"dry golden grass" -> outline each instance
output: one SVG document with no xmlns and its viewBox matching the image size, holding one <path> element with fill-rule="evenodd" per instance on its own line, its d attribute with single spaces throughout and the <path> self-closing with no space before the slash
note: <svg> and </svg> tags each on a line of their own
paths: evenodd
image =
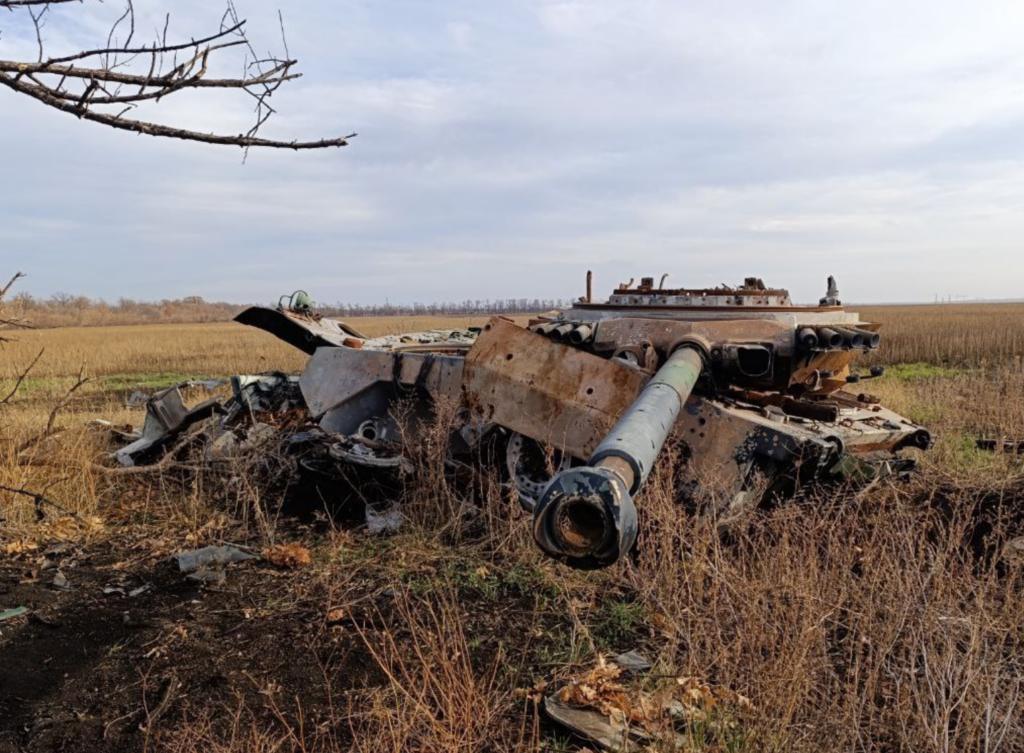
<svg viewBox="0 0 1024 753">
<path fill-rule="evenodd" d="M 141 423 L 144 411 L 126 408 L 125 397 L 136 388 L 154 389 L 188 379 L 275 370 L 299 372 L 307 356 L 266 333 L 232 323 L 59 329 L 16 332 L 17 341 L 0 350 L 0 400 L 41 349 L 45 352 L 10 406 L 0 409 L 0 484 L 51 488 L 75 509 L 90 512 L 99 507 L 105 486 L 88 463 L 100 456 L 95 442 L 81 427 L 91 419 L 106 419 L 118 424 Z M 864 318 L 885 324 L 886 337 L 879 355 L 868 358 L 890 364 L 888 376 L 850 388 L 877 393 L 892 408 L 931 428 L 938 439 L 937 449 L 923 457 L 924 465 L 938 473 L 1013 474 L 1019 467 L 1016 457 L 979 452 L 973 447 L 976 436 L 1024 437 L 1024 369 L 1013 348 L 1024 331 L 1024 307 L 1015 305 L 885 307 L 861 310 Z M 50 459 L 64 470 L 14 463 L 15 449 L 40 431 L 55 400 L 64 393 L 82 368 L 93 380 L 57 419 L 62 451 Z M 480 324 L 482 319 L 385 317 L 360 319 L 356 324 L 370 336 L 399 332 Z M 918 341 L 934 345 L 960 343 L 945 356 L 917 346 Z M 7 499 L 6 504 L 25 510 L 25 503 Z M 937 336 L 946 331 L 957 334 L 953 340 Z M 971 355 L 1002 354 L 1001 360 Z M 47 452 L 54 439 L 36 451 Z M 962 367 L 942 366 L 944 360 Z M 196 402 L 202 394 L 188 396 Z"/>
<path fill-rule="evenodd" d="M 395 597 L 388 615 L 374 610 L 348 628 L 302 625 L 288 635 L 330 658 L 362 651 L 369 659 L 361 678 L 325 670 L 315 689 L 332 700 L 315 725 L 305 722 L 307 687 L 287 687 L 251 700 L 227 698 L 223 709 L 193 708 L 154 748 L 171 751 L 376 751 L 579 750 L 577 742 L 538 726 L 534 708 L 515 691 L 591 667 L 598 654 L 640 647 L 657 665 L 655 683 L 695 676 L 753 699 L 753 711 L 690 731 L 692 751 L 1024 751 L 1024 572 L 999 554 L 1007 539 L 1020 534 L 1024 473 L 1020 456 L 978 452 L 973 443 L 978 433 L 1024 438 L 1024 370 L 1020 365 L 1024 307 L 942 307 L 862 308 L 865 319 L 886 324 L 882 355 L 890 375 L 859 387 L 935 431 L 939 445 L 921 456 L 922 471 L 912 485 L 882 485 L 859 495 L 840 490 L 749 517 L 725 543 L 711 521 L 689 515 L 674 500 L 671 468 L 661 467 L 637 501 L 644 526 L 639 559 L 599 573 L 577 573 L 543 560 L 531 543 L 528 520 L 494 485 L 456 486 L 438 469 L 446 432 L 443 423 L 420 445 L 420 478 L 405 491 L 409 523 L 398 536 L 383 541 L 351 533 L 309 538 L 313 566 L 296 570 L 296 600 L 316 598 L 323 609 L 364 604 L 387 584 Z M 186 480 L 110 476 L 92 465 L 104 448 L 81 427 L 91 417 L 140 422 L 141 411 L 124 408 L 124 397 L 135 385 L 154 386 L 190 377 L 301 367 L 306 357 L 259 332 L 231 324 L 30 331 L 5 350 L 2 376 L 10 381 L 43 345 L 48 351 L 26 391 L 0 412 L 0 484 L 40 489 L 82 516 L 100 515 L 113 527 L 127 505 L 167 527 L 184 526 L 195 543 L 219 537 L 225 511 L 246 523 L 252 512 L 257 534 L 274 544 L 274 522 L 255 514 L 272 503 L 256 479 L 232 478 L 236 508 L 215 507 L 227 485 L 200 475 Z M 62 433 L 19 455 L 17 448 L 40 432 L 54 399 L 83 364 L 101 380 L 56 421 Z M 0 494 L 0 542 L 29 534 L 38 523 L 31 500 Z M 990 556 L 979 558 L 969 549 L 980 507 L 1010 512 L 985 541 Z M 356 322 L 370 333 L 464 325 L 466 321 L 398 319 Z M 44 525 L 68 519 L 48 508 Z"/>
<path fill-rule="evenodd" d="M 301 352 L 260 330 L 231 322 L 208 324 L 168 324 L 109 327 L 62 328 L 20 331 L 16 333 L 17 343 L 8 346 L 0 357 L 0 380 L 14 379 L 25 369 L 40 350 L 46 351 L 31 376 L 38 378 L 72 377 L 84 366 L 86 373 L 96 376 L 125 375 L 184 375 L 197 377 L 252 373 L 277 370 L 288 372 L 300 371 L 307 358 Z M 352 321 L 354 326 L 369 337 L 412 331 L 468 327 L 484 323 L 487 317 L 367 317 Z"/>
<path fill-rule="evenodd" d="M 1024 355 L 1024 303 L 976 304 L 854 307 L 866 321 L 882 323 L 882 348 L 868 359 L 868 363 L 926 363 L 943 366 L 962 367 L 976 367 L 1001 363 L 1020 363 Z"/>
</svg>

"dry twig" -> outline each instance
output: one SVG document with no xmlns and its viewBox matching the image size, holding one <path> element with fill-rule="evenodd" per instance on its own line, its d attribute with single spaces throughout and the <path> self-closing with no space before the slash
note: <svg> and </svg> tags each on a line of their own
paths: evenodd
<svg viewBox="0 0 1024 753">
<path fill-rule="evenodd" d="M 6 397 L 0 400 L 0 406 L 6 405 L 10 403 L 20 390 L 27 377 L 38 363 L 45 352 L 45 349 L 42 349 L 31 363 L 19 375 L 14 385 Z"/>
<path fill-rule="evenodd" d="M 125 11 L 111 27 L 105 46 L 47 58 L 43 30 L 51 3 L 60 4 L 79 0 L 0 0 L 0 8 L 27 11 L 35 32 L 39 54 L 37 61 L 0 60 L 0 84 L 54 109 L 119 130 L 213 144 L 303 150 L 345 146 L 354 135 L 305 141 L 268 139 L 258 135 L 261 128 L 275 112 L 268 101 L 280 86 L 303 75 L 294 71 L 297 61 L 286 54 L 282 57 L 257 55 L 246 34 L 245 24 L 230 1 L 217 31 L 176 44 L 167 41 L 168 20 L 150 44 L 134 44 L 136 30 L 133 0 L 127 0 Z M 134 119 L 123 117 L 144 102 L 157 102 L 187 89 L 210 88 L 243 91 L 255 100 L 255 123 L 245 134 L 217 134 L 155 123 L 146 118 Z M 237 48 L 245 52 L 242 78 L 221 78 L 210 75 L 210 68 L 223 51 Z M 123 42 L 116 39 L 125 24 L 128 32 Z"/>
<path fill-rule="evenodd" d="M 23 442 L 17 449 L 15 454 L 19 455 L 23 453 L 60 432 L 55 425 L 59 415 L 71 402 L 78 391 L 92 380 L 84 375 L 84 366 L 79 372 L 76 382 L 54 406 L 49 414 L 46 426 L 41 433 Z"/>
<path fill-rule="evenodd" d="M 19 317 L 7 317 L 4 312 L 6 298 L 12 288 L 25 274 L 19 271 L 14 275 L 4 287 L 0 288 L 0 330 L 11 328 L 18 328 L 26 326 L 25 322 Z M 0 335 L 0 345 L 11 340 Z"/>
</svg>

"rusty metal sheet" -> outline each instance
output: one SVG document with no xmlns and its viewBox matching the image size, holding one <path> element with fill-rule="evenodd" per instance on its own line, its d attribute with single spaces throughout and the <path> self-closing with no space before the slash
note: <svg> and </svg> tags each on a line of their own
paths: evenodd
<svg viewBox="0 0 1024 753">
<path fill-rule="evenodd" d="M 787 386 L 798 385 L 804 386 L 808 394 L 833 393 L 846 385 L 846 377 L 850 374 L 854 355 L 852 351 L 836 350 L 816 353 L 809 360 L 802 360 L 794 366 Z M 827 378 L 822 378 L 815 376 L 823 372 L 831 372 L 832 376 Z"/>
<path fill-rule="evenodd" d="M 381 382 L 396 382 L 405 387 L 419 386 L 432 396 L 459 399 L 464 359 L 458 356 L 441 353 L 384 351 L 328 347 L 317 350 L 300 379 L 303 395 L 312 415 L 319 416 L 336 407 L 352 401 L 361 393 Z"/>
<path fill-rule="evenodd" d="M 500 318 L 493 318 L 466 356 L 463 390 L 467 405 L 483 418 L 560 449 L 578 458 L 586 459 L 614 423 L 636 398 L 648 378 L 644 373 L 624 365 L 557 343 Z"/>
<path fill-rule="evenodd" d="M 259 307 L 250 307 L 237 316 L 234 321 L 269 332 L 282 340 L 311 355 L 320 347 L 331 346 L 342 347 L 347 339 L 353 338 L 366 339 L 358 331 L 343 322 L 337 320 L 278 309 Z"/>
<path fill-rule="evenodd" d="M 789 355 L 793 349 L 794 325 L 772 320 L 744 319 L 717 321 L 681 321 L 652 318 L 634 318 L 607 319 L 598 323 L 594 344 L 595 349 L 601 351 L 617 350 L 629 346 L 638 346 L 648 342 L 665 351 L 671 351 L 679 342 L 688 338 L 700 338 L 712 345 L 724 343 L 772 343 L 778 355 Z"/>
</svg>

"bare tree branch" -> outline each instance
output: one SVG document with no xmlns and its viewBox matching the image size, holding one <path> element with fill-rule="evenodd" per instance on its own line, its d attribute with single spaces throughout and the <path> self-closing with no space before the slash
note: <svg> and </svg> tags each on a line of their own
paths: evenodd
<svg viewBox="0 0 1024 753">
<path fill-rule="evenodd" d="M 7 295 L 16 282 L 26 276 L 25 273 L 19 271 L 11 278 L 7 285 L 0 290 L 0 303 L 3 303 Z"/>
<path fill-rule="evenodd" d="M 91 382 L 90 378 L 86 377 L 83 366 L 78 375 L 76 382 L 54 406 L 49 415 L 46 427 L 41 433 L 23 442 L 15 451 L 15 456 L 24 453 L 48 439 L 64 431 L 56 427 L 56 422 L 59 415 L 73 400 L 77 392 L 83 387 Z"/>
<path fill-rule="evenodd" d="M 4 312 L 6 298 L 10 291 L 17 282 L 26 275 L 21 272 L 17 272 L 4 287 L 0 288 L 0 331 L 9 328 L 22 328 L 27 326 L 25 322 L 19 317 L 15 316 L 6 316 Z M 9 338 L 6 338 L 0 335 L 0 347 L 6 342 L 10 342 Z"/>
<path fill-rule="evenodd" d="M 293 70 L 298 62 L 290 57 L 281 13 L 279 19 L 285 56 L 258 56 L 246 34 L 245 23 L 229 0 L 218 31 L 185 42 L 167 43 L 169 16 L 151 44 L 134 44 L 136 33 L 134 0 L 127 0 L 124 12 L 112 23 L 104 46 L 59 56 L 45 56 L 43 28 L 50 2 L 60 4 L 82 0 L 0 0 L 0 8 L 27 10 L 34 28 L 39 51 L 38 61 L 0 60 L 0 85 L 51 108 L 116 129 L 148 135 L 224 145 L 304 150 L 346 146 L 354 135 L 305 141 L 262 138 L 258 133 L 276 111 L 268 101 L 282 85 L 302 76 Z M 208 133 L 192 129 L 154 123 L 147 118 L 126 119 L 124 115 L 144 102 L 155 103 L 182 91 L 201 88 L 243 91 L 255 99 L 255 122 L 247 132 L 236 135 Z M 209 76 L 214 57 L 239 46 L 246 50 L 246 61 L 241 78 Z M 123 28 L 128 31 L 123 43 L 116 39 Z M 180 53 L 188 55 L 179 63 Z"/>
<path fill-rule="evenodd" d="M 0 406 L 8 405 L 17 394 L 31 372 L 43 356 L 45 349 L 42 349 L 37 355 L 27 368 L 23 370 L 17 379 L 14 385 L 6 397 L 0 400 Z"/>
<path fill-rule="evenodd" d="M 73 2 L 82 2 L 82 0 L 0 0 L 0 8 L 7 8 L 14 9 L 23 7 L 45 5 L 66 3 Z"/>
</svg>

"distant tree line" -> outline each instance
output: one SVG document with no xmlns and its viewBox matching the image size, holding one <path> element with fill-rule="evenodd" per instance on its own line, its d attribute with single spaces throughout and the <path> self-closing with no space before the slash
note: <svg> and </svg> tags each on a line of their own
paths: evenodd
<svg viewBox="0 0 1024 753">
<path fill-rule="evenodd" d="M 122 297 L 114 303 L 61 292 L 45 298 L 22 292 L 8 298 L 6 316 L 24 320 L 39 328 L 151 324 L 162 323 L 208 323 L 229 321 L 249 305 L 224 302 L 211 302 L 197 296 L 156 301 L 143 301 Z M 552 299 L 465 300 L 461 302 L 397 304 L 387 302 L 380 304 L 350 304 L 318 305 L 316 310 L 320 315 L 347 318 L 371 316 L 451 316 L 501 314 L 509 316 L 540 312 L 567 306 L 568 302 Z M 276 306 L 275 302 L 264 305 Z"/>
<path fill-rule="evenodd" d="M 113 303 L 82 296 L 59 292 L 47 298 L 40 298 L 24 292 L 10 298 L 10 308 L 35 327 L 43 328 L 83 326 L 130 325 L 158 323 L 188 323 L 221 322 L 230 320 L 245 307 L 238 304 L 219 302 L 208 302 L 196 297 L 181 300 L 141 301 L 123 297 Z"/>
<path fill-rule="evenodd" d="M 459 302 L 396 304 L 387 302 L 380 304 L 352 304 L 340 302 L 329 306 L 318 306 L 317 310 L 324 315 L 342 318 L 348 317 L 377 316 L 465 316 L 495 314 L 513 316 L 547 311 L 568 306 L 570 302 L 556 299 L 524 298 L 511 298 L 498 300 L 484 299 L 469 299 Z"/>
</svg>

